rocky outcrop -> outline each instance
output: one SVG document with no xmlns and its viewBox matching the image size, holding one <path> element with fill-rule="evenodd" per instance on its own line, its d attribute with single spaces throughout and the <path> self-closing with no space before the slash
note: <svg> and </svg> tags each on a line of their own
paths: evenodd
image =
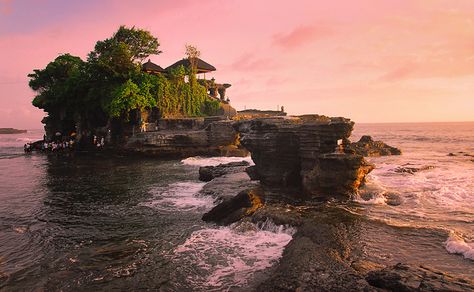
<svg viewBox="0 0 474 292">
<path fill-rule="evenodd" d="M 251 152 L 252 158 L 256 166 L 249 170 L 249 174 L 252 178 L 260 180 L 264 185 L 294 188 L 300 188 L 305 195 L 327 197 L 343 196 L 355 192 L 364 180 L 366 174 L 372 170 L 373 166 L 367 163 L 361 155 L 345 153 L 342 148 L 342 142 L 347 140 L 352 131 L 354 122 L 344 118 L 332 118 L 315 115 L 310 115 L 291 118 L 260 118 L 236 122 L 235 128 L 240 134 L 240 143 Z"/>
<path fill-rule="evenodd" d="M 219 120 L 208 123 L 202 123 L 203 128 L 199 128 L 200 122 L 187 121 L 184 125 L 177 122 L 168 123 L 171 129 L 138 133 L 129 138 L 124 148 L 125 150 L 163 157 L 186 157 L 198 155 L 233 156 L 245 156 L 249 153 L 244 149 L 237 146 L 238 142 L 238 135 L 232 126 L 232 121 L 228 120 Z"/>
<path fill-rule="evenodd" d="M 384 156 L 393 155 L 401 155 L 401 150 L 397 148 L 388 145 L 381 141 L 374 141 L 371 136 L 363 135 L 358 142 L 349 143 L 346 147 L 346 151 L 352 151 L 357 154 L 366 157 Z"/>
<path fill-rule="evenodd" d="M 414 174 L 420 171 L 429 170 L 435 168 L 435 167 L 430 165 L 426 165 L 426 166 L 417 167 L 407 166 L 402 166 L 398 167 L 393 170 L 394 172 L 399 173 Z"/>
<path fill-rule="evenodd" d="M 207 182 L 213 179 L 224 175 L 233 173 L 244 172 L 247 167 L 249 166 L 249 162 L 245 161 L 241 161 L 239 162 L 233 162 L 225 164 L 220 164 L 216 166 L 205 166 L 199 168 L 199 180 Z"/>
<path fill-rule="evenodd" d="M 27 130 L 23 130 L 11 128 L 0 128 L 0 134 L 14 134 L 27 133 Z"/>
<path fill-rule="evenodd" d="M 369 272 L 366 278 L 368 283 L 375 287 L 384 289 L 390 291 L 474 291 L 474 282 L 464 279 L 459 279 L 451 276 L 440 271 L 437 271 L 427 267 L 421 266 L 411 266 L 400 263 L 394 266 L 385 268 L 381 270 L 373 271 Z"/>
<path fill-rule="evenodd" d="M 236 196 L 226 200 L 216 206 L 207 213 L 203 215 L 202 220 L 206 221 L 210 221 L 214 222 L 218 224 L 227 225 L 237 221 L 241 219 L 245 216 L 251 215 L 259 208 L 263 207 L 263 198 L 261 189 L 257 188 L 246 190 L 241 192 Z"/>
</svg>

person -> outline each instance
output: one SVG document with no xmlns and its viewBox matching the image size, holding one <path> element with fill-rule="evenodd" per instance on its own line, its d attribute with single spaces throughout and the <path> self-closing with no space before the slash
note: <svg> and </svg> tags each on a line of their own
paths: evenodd
<svg viewBox="0 0 474 292">
<path fill-rule="evenodd" d="M 104 137 L 101 137 L 100 143 L 101 145 L 101 147 L 103 147 L 105 143 L 105 141 Z"/>
<path fill-rule="evenodd" d="M 141 132 L 146 132 L 146 124 L 143 120 L 141 123 Z"/>
</svg>

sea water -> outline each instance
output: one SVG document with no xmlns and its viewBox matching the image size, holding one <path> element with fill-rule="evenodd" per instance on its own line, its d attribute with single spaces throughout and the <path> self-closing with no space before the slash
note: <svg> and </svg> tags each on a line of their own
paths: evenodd
<svg viewBox="0 0 474 292">
<path fill-rule="evenodd" d="M 105 290 L 146 289 L 170 291 L 200 290 L 217 291 L 247 288 L 266 276 L 266 271 L 277 263 L 296 230 L 288 226 L 277 226 L 270 222 L 257 226 L 249 223 L 240 223 L 222 227 L 203 222 L 201 216 L 216 204 L 213 198 L 199 194 L 204 183 L 198 181 L 198 167 L 243 160 L 239 158 L 215 158 L 193 157 L 181 161 L 94 154 L 65 156 L 23 153 L 23 143 L 43 138 L 43 132 L 39 130 L 17 135 L 0 135 L 0 290 Z M 474 271 L 473 247 L 474 239 L 474 157 L 467 156 L 474 153 L 474 123 L 447 123 L 439 124 L 356 124 L 353 141 L 366 134 L 402 149 L 403 155 L 368 159 L 378 167 L 369 175 L 366 188 L 343 206 L 367 222 L 377 222 L 378 225 L 361 225 L 365 256 L 373 261 L 425 263 L 454 274 L 472 278 Z M 396 172 L 400 166 L 424 169 L 412 174 Z M 398 204 L 390 204 L 390 196 L 398 196 Z"/>
</svg>

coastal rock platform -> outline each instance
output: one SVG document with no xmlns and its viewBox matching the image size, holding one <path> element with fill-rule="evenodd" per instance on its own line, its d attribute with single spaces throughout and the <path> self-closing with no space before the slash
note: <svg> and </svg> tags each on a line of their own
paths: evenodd
<svg viewBox="0 0 474 292">
<path fill-rule="evenodd" d="M 250 151 L 252 159 L 256 165 L 247 171 L 252 178 L 260 180 L 263 185 L 274 186 L 285 188 L 300 188 L 303 194 L 308 196 L 325 198 L 334 197 L 346 197 L 350 194 L 355 192 L 364 181 L 366 175 L 374 168 L 360 155 L 344 152 L 343 141 L 347 140 L 352 131 L 354 123 L 348 119 L 342 118 L 332 118 L 316 115 L 307 115 L 305 116 L 286 118 L 282 117 L 260 118 L 239 121 L 233 126 L 240 134 L 240 143 Z"/>
</svg>

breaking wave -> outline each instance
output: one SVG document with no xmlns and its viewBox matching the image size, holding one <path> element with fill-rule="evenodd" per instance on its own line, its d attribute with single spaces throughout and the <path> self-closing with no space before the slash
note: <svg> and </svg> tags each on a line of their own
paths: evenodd
<svg viewBox="0 0 474 292">
<path fill-rule="evenodd" d="M 149 192 L 153 195 L 153 199 L 147 202 L 142 203 L 139 205 L 145 206 L 164 211 L 175 211 L 179 210 L 186 211 L 202 209 L 204 210 L 212 208 L 214 205 L 214 199 L 209 196 L 200 196 L 199 192 L 205 184 L 201 182 L 178 182 L 165 187 L 158 187 L 152 188 Z"/>
<path fill-rule="evenodd" d="M 204 287 L 211 290 L 216 289 L 220 291 L 224 287 L 240 287 L 248 283 L 256 273 L 272 266 L 281 258 L 284 248 L 291 240 L 295 232 L 294 228 L 275 224 L 269 221 L 256 225 L 249 222 L 235 223 L 227 227 L 202 229 L 194 232 L 186 241 L 175 249 L 174 260 L 178 263 L 179 269 L 188 269 L 192 267 L 199 270 L 187 279 L 193 286 Z M 184 271 L 178 270 L 178 274 Z"/>
<path fill-rule="evenodd" d="M 220 164 L 224 164 L 232 162 L 248 161 L 252 166 L 254 164 L 250 156 L 244 157 L 208 157 L 194 156 L 196 157 L 191 157 L 184 159 L 180 162 L 184 164 L 184 165 L 197 166 L 215 166 Z"/>
<path fill-rule="evenodd" d="M 474 260 L 474 242 L 466 242 L 464 238 L 461 236 L 453 232 L 451 232 L 449 236 L 449 237 L 445 243 L 446 250 L 450 253 L 455 254 L 459 254 L 463 256 L 463 257 L 467 259 Z"/>
</svg>

